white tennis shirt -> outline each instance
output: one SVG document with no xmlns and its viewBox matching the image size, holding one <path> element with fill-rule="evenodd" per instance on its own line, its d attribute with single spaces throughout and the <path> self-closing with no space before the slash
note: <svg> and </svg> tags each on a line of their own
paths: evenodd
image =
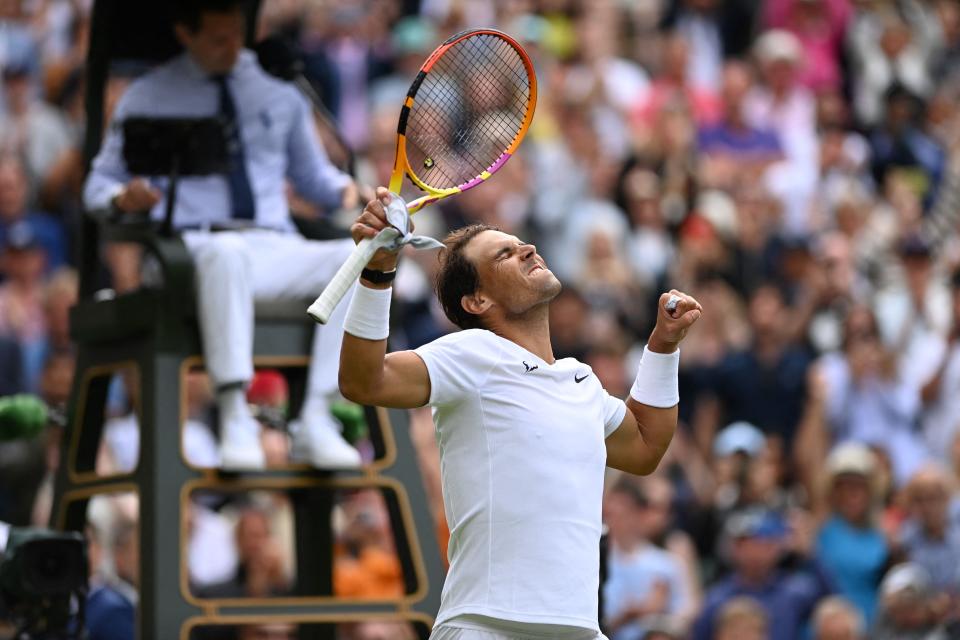
<svg viewBox="0 0 960 640">
<path fill-rule="evenodd" d="M 448 550 L 450 567 L 443 589 L 437 624 L 468 613 L 514 622 L 571 626 L 598 630 L 599 544 L 601 532 L 601 504 L 606 457 L 604 440 L 620 425 L 627 409 L 623 401 L 608 395 L 589 367 L 572 358 L 557 360 L 552 366 L 516 344 L 489 331 L 476 329 L 450 334 L 416 350 L 427 366 L 431 385 L 430 399 L 440 453 L 444 506 L 451 535 Z"/>
</svg>

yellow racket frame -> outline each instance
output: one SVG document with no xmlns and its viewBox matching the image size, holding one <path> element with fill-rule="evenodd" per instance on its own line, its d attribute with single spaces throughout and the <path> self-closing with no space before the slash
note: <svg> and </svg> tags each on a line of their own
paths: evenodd
<svg viewBox="0 0 960 640">
<path fill-rule="evenodd" d="M 403 178 L 406 174 L 416 186 L 428 194 L 407 203 L 407 209 L 411 215 L 425 206 L 472 188 L 489 179 L 514 153 L 528 130 L 534 114 L 537 100 L 537 82 L 532 61 L 519 43 L 508 35 L 497 30 L 489 29 L 478 29 L 462 32 L 451 37 L 432 52 L 421 68 L 408 93 L 401 111 L 398 127 L 394 166 L 389 183 L 390 191 L 399 195 L 402 187 Z M 455 187 L 444 189 L 437 189 L 426 184 L 417 176 L 409 164 L 406 152 L 406 126 L 410 110 L 415 101 L 417 92 L 421 84 L 436 62 L 445 52 L 458 43 L 468 38 L 484 34 L 498 37 L 514 48 L 522 60 L 530 80 L 530 96 L 526 113 L 517 134 L 500 157 L 476 177 Z"/>
</svg>

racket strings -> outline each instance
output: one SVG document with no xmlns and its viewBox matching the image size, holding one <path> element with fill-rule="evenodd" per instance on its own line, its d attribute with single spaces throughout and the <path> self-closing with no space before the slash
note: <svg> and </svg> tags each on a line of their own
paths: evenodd
<svg viewBox="0 0 960 640">
<path fill-rule="evenodd" d="M 471 180 L 489 168 L 510 146 L 520 133 L 531 102 L 531 81 L 522 57 L 508 42 L 493 34 L 479 34 L 457 42 L 440 57 L 425 78 L 414 100 L 407 127 L 407 155 L 411 170 L 422 182 L 434 188 L 451 188 Z"/>
</svg>

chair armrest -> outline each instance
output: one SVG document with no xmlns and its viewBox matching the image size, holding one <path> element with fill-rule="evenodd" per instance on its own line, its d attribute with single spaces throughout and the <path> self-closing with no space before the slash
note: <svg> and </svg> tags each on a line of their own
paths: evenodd
<svg viewBox="0 0 960 640">
<path fill-rule="evenodd" d="M 90 299 L 96 291 L 102 267 L 100 256 L 100 241 L 133 243 L 140 245 L 160 263 L 163 284 L 158 288 L 170 308 L 192 312 L 195 306 L 194 269 L 192 257 L 178 234 L 166 235 L 161 234 L 159 224 L 151 220 L 148 214 L 129 214 L 118 217 L 113 210 L 98 209 L 85 212 L 81 226 L 81 249 L 80 253 L 81 297 Z"/>
</svg>

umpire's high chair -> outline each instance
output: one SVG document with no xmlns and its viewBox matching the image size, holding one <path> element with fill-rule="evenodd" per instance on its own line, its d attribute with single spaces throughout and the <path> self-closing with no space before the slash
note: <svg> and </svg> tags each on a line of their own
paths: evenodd
<svg viewBox="0 0 960 640">
<path fill-rule="evenodd" d="M 80 530 L 86 525 L 88 500 L 95 495 L 131 491 L 139 495 L 140 587 L 137 622 L 139 640 L 188 639 L 197 627 L 282 621 L 301 624 L 300 638 L 332 638 L 331 623 L 387 618 L 412 621 L 424 638 L 437 610 L 444 570 L 405 412 L 366 408 L 377 461 L 361 471 L 333 475 L 301 467 L 247 474 L 227 474 L 191 466 L 183 454 L 181 433 L 186 416 L 185 378 L 190 369 L 202 367 L 202 353 L 195 309 L 192 259 L 177 235 L 145 221 L 114 220 L 109 214 L 90 212 L 80 221 L 80 300 L 71 315 L 71 332 L 77 344 L 77 364 L 51 523 L 57 529 Z M 187 535 L 186 506 L 193 492 L 236 492 L 256 489 L 287 490 L 292 497 L 296 537 L 297 579 L 293 594 L 280 599 L 201 599 L 190 591 L 185 554 Z M 346 601 L 332 597 L 331 492 L 366 487 L 382 490 L 394 527 L 395 542 L 404 573 L 405 593 L 398 599 Z M 157 61 L 177 52 L 165 3 L 131 3 L 120 0 L 96 0 L 93 11 L 86 86 L 87 128 L 85 155 L 88 164 L 98 150 L 102 133 L 103 99 L 110 64 L 118 59 Z M 291 381 L 291 410 L 296 412 L 302 399 L 312 332 L 304 301 L 284 307 L 258 308 L 254 345 L 255 364 L 284 370 Z M 135 409 L 140 428 L 139 462 L 132 472 L 114 476 L 97 476 L 95 465 L 111 378 L 121 370 L 133 371 L 137 386 Z M 100 288 L 104 281 L 99 254 L 103 240 L 138 243 L 158 263 L 161 276 L 157 284 L 118 296 Z M 251 34 L 259 6 L 254 2 L 249 15 Z"/>
</svg>

